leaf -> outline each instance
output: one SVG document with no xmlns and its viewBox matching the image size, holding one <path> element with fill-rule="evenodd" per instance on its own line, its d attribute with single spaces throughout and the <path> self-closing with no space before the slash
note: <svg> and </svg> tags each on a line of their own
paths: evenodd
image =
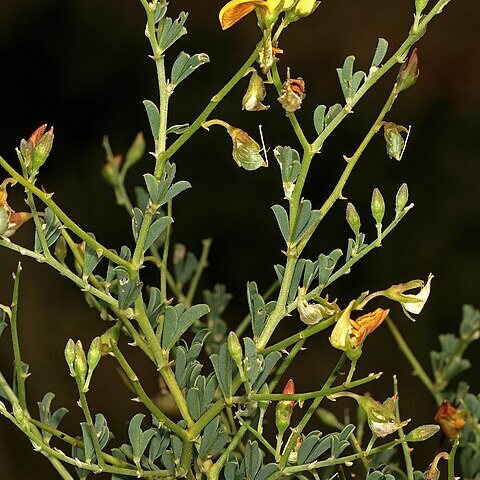
<svg viewBox="0 0 480 480">
<path fill-rule="evenodd" d="M 149 198 L 153 204 L 159 204 L 161 192 L 160 187 L 160 182 L 152 174 L 148 173 L 144 175 L 144 179 L 147 189 Z M 145 211 L 145 208 L 141 210 Z"/>
<path fill-rule="evenodd" d="M 134 207 L 133 211 L 132 220 L 132 231 L 135 241 L 137 241 L 141 225 L 143 221 L 143 214 L 141 210 L 137 207 Z"/>
<path fill-rule="evenodd" d="M 262 297 L 258 292 L 258 288 L 255 282 L 249 282 L 247 285 L 247 298 L 249 306 L 253 333 L 255 338 L 258 338 L 261 334 L 265 325 L 266 317 L 265 303 Z"/>
<path fill-rule="evenodd" d="M 220 423 L 219 417 L 215 417 L 205 428 L 203 434 L 200 446 L 199 455 L 198 453 L 200 459 L 205 459 L 218 453 L 225 445 L 229 440 L 229 438 L 225 431 L 224 427 Z"/>
<path fill-rule="evenodd" d="M 188 129 L 189 125 L 190 124 L 186 123 L 184 124 L 180 124 L 174 125 L 168 128 L 166 132 L 167 135 L 171 134 L 175 134 L 180 135 L 182 134 Z"/>
<path fill-rule="evenodd" d="M 172 217 L 163 216 L 153 222 L 150 227 L 147 234 L 143 250 L 144 252 L 150 248 L 153 244 L 160 236 L 173 221 Z"/>
<path fill-rule="evenodd" d="M 51 411 L 51 404 L 55 396 L 52 392 L 47 392 L 44 396 L 41 402 L 37 402 L 39 413 L 40 421 L 54 428 L 57 428 L 64 416 L 68 413 L 68 409 L 62 407 L 58 409 L 52 414 Z M 52 436 L 52 434 L 42 430 L 42 436 L 45 442 L 45 443 L 49 444 L 49 441 Z"/>
<path fill-rule="evenodd" d="M 168 202 L 168 201 L 172 199 L 182 192 L 190 188 L 191 188 L 191 184 L 187 181 L 182 180 L 182 181 L 177 182 L 174 184 L 169 188 L 164 196 L 162 196 L 160 206 Z"/>
<path fill-rule="evenodd" d="M 293 237 L 294 241 L 298 241 L 301 234 L 309 221 L 312 210 L 312 206 L 310 200 L 301 200 L 300 207 L 296 225 Z"/>
<path fill-rule="evenodd" d="M 139 413 L 138 412 L 131 420 L 129 424 L 128 431 L 128 435 L 132 448 L 133 456 L 133 460 L 135 464 L 139 467 L 141 457 L 146 449 L 148 444 L 155 434 L 154 429 L 149 429 L 143 432 L 141 428 L 141 424 L 146 415 Z"/>
<path fill-rule="evenodd" d="M 372 62 L 371 66 L 371 70 L 374 69 L 378 68 L 385 57 L 386 54 L 388 49 L 388 41 L 383 38 L 379 38 Z"/>
<path fill-rule="evenodd" d="M 218 354 L 213 354 L 209 357 L 213 366 L 217 380 L 224 397 L 229 399 L 232 395 L 232 380 L 234 368 L 234 363 L 232 358 L 229 353 L 227 344 L 225 343 L 221 346 Z"/>
<path fill-rule="evenodd" d="M 288 242 L 289 236 L 289 224 L 288 215 L 284 207 L 280 205 L 276 204 L 271 207 L 273 211 L 283 237 L 286 242 Z"/>
<path fill-rule="evenodd" d="M 80 424 L 82 432 L 84 447 L 85 462 L 90 464 L 94 461 L 95 457 L 95 452 L 93 442 L 88 426 L 86 422 L 81 422 Z"/>
<path fill-rule="evenodd" d="M 158 324 L 158 318 L 160 314 L 164 312 L 164 305 L 161 300 L 161 294 L 160 290 L 156 287 L 150 287 L 149 294 L 149 300 L 146 311 L 149 321 L 154 329 Z"/>
<path fill-rule="evenodd" d="M 320 135 L 323 131 L 324 130 L 325 118 L 326 106 L 324 105 L 321 105 L 317 106 L 314 112 L 313 117 L 314 125 L 317 135 Z"/>
<path fill-rule="evenodd" d="M 100 261 L 102 257 L 98 255 L 96 251 L 89 245 L 87 243 L 85 250 L 83 270 L 83 279 L 86 280 L 93 272 L 96 267 Z M 87 234 L 95 240 L 95 236 L 92 232 Z"/>
<path fill-rule="evenodd" d="M 194 323 L 209 312 L 209 307 L 205 304 L 198 304 L 186 309 L 185 305 L 181 304 L 177 304 L 175 307 L 167 306 L 165 313 L 165 317 L 164 328 L 162 338 L 162 347 L 167 350 L 171 349 L 187 329 L 191 327 Z"/>
<path fill-rule="evenodd" d="M 48 247 L 52 246 L 56 242 L 60 235 L 60 229 L 59 231 L 60 223 L 52 210 L 48 206 L 45 210 L 43 219 L 39 217 L 39 220 L 42 226 L 42 230 Z M 35 235 L 34 248 L 35 252 L 43 252 L 43 249 L 41 245 L 40 238 L 37 231 L 35 231 Z"/>
<path fill-rule="evenodd" d="M 319 255 L 318 261 L 319 281 L 320 285 L 324 286 L 328 284 L 328 281 L 334 269 L 336 264 L 343 253 L 341 249 L 335 249 L 327 256 L 323 254 Z"/>
<path fill-rule="evenodd" d="M 114 268 L 115 272 L 118 279 L 118 298 L 119 308 L 126 309 L 132 305 L 140 293 L 143 285 L 143 282 L 135 283 L 131 280 L 127 270 L 123 267 L 119 266 Z"/>
<path fill-rule="evenodd" d="M 245 475 L 247 480 L 254 480 L 257 474 L 261 467 L 262 463 L 262 453 L 256 441 L 252 441 L 248 440 L 246 448 L 243 462 L 245 467 Z"/>
<path fill-rule="evenodd" d="M 181 12 L 178 18 L 174 22 L 170 17 L 165 18 L 163 29 L 160 36 L 159 41 L 159 47 L 164 51 L 168 49 L 172 45 L 180 38 L 188 32 L 184 25 L 189 15 L 185 12 Z"/>
<path fill-rule="evenodd" d="M 343 107 L 338 103 L 330 107 L 325 117 L 325 128 L 334 120 L 343 109 Z"/>
<path fill-rule="evenodd" d="M 261 373 L 256 380 L 253 385 L 254 390 L 258 391 L 265 382 L 275 366 L 281 357 L 281 353 L 277 351 L 275 352 L 270 352 L 264 359 L 263 369 Z"/>
<path fill-rule="evenodd" d="M 6 321 L 5 320 L 5 312 L 2 310 L 0 310 L 0 338 L 4 330 L 8 325 Z"/>
<path fill-rule="evenodd" d="M 171 74 L 171 78 L 169 86 L 170 91 L 173 91 L 176 87 L 179 84 L 195 71 L 198 68 L 204 64 L 209 62 L 210 60 L 207 54 L 203 53 L 193 55 L 191 58 L 189 54 L 181 52 L 175 61 L 173 65 Z"/>
<path fill-rule="evenodd" d="M 279 470 L 279 466 L 277 464 L 273 463 L 269 463 L 261 468 L 259 472 L 257 474 L 255 478 L 255 480 L 266 480 L 273 474 Z"/>
<path fill-rule="evenodd" d="M 158 138 L 160 126 L 160 115 L 158 107 L 150 100 L 144 100 L 143 103 L 145 107 L 147 114 L 152 134 L 153 138 L 158 142 Z"/>
</svg>

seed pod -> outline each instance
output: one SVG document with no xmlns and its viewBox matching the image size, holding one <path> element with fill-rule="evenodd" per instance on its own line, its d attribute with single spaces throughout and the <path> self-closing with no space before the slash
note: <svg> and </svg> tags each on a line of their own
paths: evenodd
<svg viewBox="0 0 480 480">
<path fill-rule="evenodd" d="M 429 424 L 431 425 L 424 425 L 416 428 L 410 432 L 406 435 L 405 440 L 408 442 L 419 442 L 427 440 L 437 433 L 440 429 L 439 425 L 435 425 Z"/>
</svg>

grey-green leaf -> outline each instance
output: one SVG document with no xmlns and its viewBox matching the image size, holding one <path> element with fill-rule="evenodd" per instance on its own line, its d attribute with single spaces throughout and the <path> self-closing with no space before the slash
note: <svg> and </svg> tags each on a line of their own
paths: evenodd
<svg viewBox="0 0 480 480">
<path fill-rule="evenodd" d="M 167 135 L 171 134 L 175 134 L 180 135 L 186 131 L 190 125 L 187 123 L 184 124 L 180 124 L 174 125 L 168 128 L 166 132 Z"/>
<path fill-rule="evenodd" d="M 271 207 L 273 211 L 283 237 L 287 243 L 289 237 L 289 223 L 287 211 L 280 205 L 276 204 Z"/>
<path fill-rule="evenodd" d="M 379 38 L 372 62 L 371 67 L 375 69 L 375 68 L 379 67 L 381 63 L 385 57 L 386 54 L 388 49 L 388 41 L 383 38 Z"/>
<path fill-rule="evenodd" d="M 316 107 L 316 108 L 313 115 L 314 126 L 317 134 L 320 135 L 323 131 L 324 130 L 325 118 L 326 106 L 324 105 L 320 105 Z"/>
<path fill-rule="evenodd" d="M 144 100 L 143 103 L 145 107 L 147 114 L 152 134 L 155 140 L 158 141 L 158 138 L 160 126 L 160 116 L 158 107 L 150 100 Z"/>
<path fill-rule="evenodd" d="M 158 219 L 152 223 L 148 231 L 145 241 L 144 247 L 144 251 L 148 250 L 152 244 L 156 241 L 163 232 L 173 221 L 172 217 L 165 216 Z"/>
<path fill-rule="evenodd" d="M 187 33 L 187 30 L 184 25 L 189 15 L 185 12 L 180 12 L 179 16 L 174 22 L 170 17 L 165 18 L 163 29 L 161 35 L 159 39 L 159 47 L 164 51 L 176 42 L 179 38 Z"/>
<path fill-rule="evenodd" d="M 209 62 L 209 58 L 207 54 L 202 53 L 193 55 L 191 58 L 189 54 L 181 52 L 174 63 L 172 68 L 170 84 L 169 88 L 173 91 L 179 83 L 180 83 L 184 80 L 190 75 L 198 68 L 204 64 Z"/>
</svg>

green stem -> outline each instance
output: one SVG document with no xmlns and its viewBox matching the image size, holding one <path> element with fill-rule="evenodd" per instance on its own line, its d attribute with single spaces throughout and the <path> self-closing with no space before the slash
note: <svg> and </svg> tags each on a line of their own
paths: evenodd
<svg viewBox="0 0 480 480">
<path fill-rule="evenodd" d="M 404 457 L 405 464 L 405 468 L 408 480 L 414 480 L 414 470 L 411 455 L 411 451 L 408 444 L 405 440 L 405 435 L 403 427 L 398 428 L 398 434 L 399 438 L 402 442 L 402 449 Z M 397 423 L 399 424 L 401 423 L 400 416 L 399 402 L 397 402 L 395 414 Z M 398 397 L 398 381 L 396 375 L 394 375 L 394 395 Z"/>
<path fill-rule="evenodd" d="M 268 394 L 252 393 L 251 396 L 252 400 L 257 401 L 283 401 L 287 400 L 304 401 L 326 396 L 360 386 L 380 378 L 383 373 L 379 373 L 375 374 L 372 374 L 352 382 L 348 385 L 344 384 L 334 387 L 323 388 L 320 390 L 312 392 L 295 394 Z M 233 397 L 232 399 L 233 403 L 245 403 L 245 397 Z"/>
<path fill-rule="evenodd" d="M 62 478 L 62 479 L 67 480 L 74 480 L 74 477 L 70 474 L 59 460 L 55 458 L 48 457 L 48 459 L 52 465 L 57 471 Z"/>
<path fill-rule="evenodd" d="M 448 456 L 448 480 L 454 480 L 456 479 L 454 469 L 455 471 L 455 457 L 457 449 L 459 445 L 459 437 L 457 436 L 454 442 L 451 450 Z"/>
<path fill-rule="evenodd" d="M 390 317 L 387 317 L 386 322 L 390 331 L 397 343 L 400 349 L 407 360 L 409 362 L 415 373 L 433 397 L 439 406 L 442 402 L 442 396 L 435 388 L 433 383 L 407 344 L 405 340 Z"/>
<path fill-rule="evenodd" d="M 264 438 L 262 434 L 249 425 L 249 423 L 244 421 L 240 418 L 238 418 L 239 423 L 244 427 L 261 442 L 274 457 L 275 457 L 276 453 L 274 447 Z"/>
<path fill-rule="evenodd" d="M 18 332 L 18 310 L 19 288 L 20 278 L 22 267 L 19 261 L 14 278 L 14 285 L 11 308 L 11 336 L 12 340 L 14 361 L 16 381 L 17 383 L 17 392 L 19 403 L 23 410 L 27 410 L 25 383 L 26 378 L 23 369 L 23 363 L 21 357 L 20 346 Z"/>
<path fill-rule="evenodd" d="M 27 180 L 14 169 L 0 155 L 0 165 L 19 183 L 32 193 L 51 209 L 61 222 L 96 251 L 98 255 L 101 255 L 107 258 L 116 264 L 125 267 L 130 273 L 132 270 L 130 263 L 123 259 L 95 240 L 68 217 L 52 199 L 52 195 L 44 192 Z"/>
<path fill-rule="evenodd" d="M 281 341 L 266 348 L 259 352 L 264 356 L 271 352 L 276 351 L 280 351 L 284 350 L 293 344 L 299 341 L 299 340 L 306 339 L 328 328 L 335 323 L 337 317 L 333 316 L 326 319 L 313 326 L 310 326 L 296 334 L 290 336 Z"/>
<path fill-rule="evenodd" d="M 117 344 L 112 344 L 111 348 L 114 355 L 119 364 L 126 375 L 132 387 L 140 400 L 145 406 L 157 419 L 161 425 L 162 423 L 178 436 L 184 440 L 186 437 L 185 431 L 174 422 L 167 417 L 156 405 L 147 394 L 141 385 L 139 379 L 119 348 Z"/>
<path fill-rule="evenodd" d="M 79 395 L 80 406 L 84 414 L 91 438 L 93 445 L 98 464 L 103 472 L 105 466 L 105 462 L 102 455 L 102 451 L 97 434 L 94 423 L 88 404 L 84 390 L 84 386 L 78 375 L 76 375 L 75 378 L 77 384 Z"/>
<path fill-rule="evenodd" d="M 28 189 L 25 189 L 27 196 L 27 203 L 32 213 L 36 231 L 44 254 L 46 258 L 52 257 L 47 243 L 47 242 L 43 228 L 42 229 L 43 225 L 40 221 L 39 214 L 38 214 L 33 195 Z"/>
<path fill-rule="evenodd" d="M 194 274 L 189 286 L 185 301 L 187 307 L 191 306 L 194 297 L 200 280 L 204 270 L 208 265 L 208 257 L 212 241 L 213 240 L 209 238 L 202 240 L 202 250 L 201 255 Z"/>
<path fill-rule="evenodd" d="M 288 461 L 289 456 L 296 444 L 298 438 L 310 419 L 314 414 L 324 397 L 317 397 L 312 403 L 307 411 L 297 426 L 292 431 L 292 433 L 285 448 L 279 464 L 280 470 L 284 469 Z M 346 359 L 346 355 L 343 353 L 323 386 L 323 389 L 329 389 L 331 386 L 338 376 L 343 365 Z"/>
</svg>

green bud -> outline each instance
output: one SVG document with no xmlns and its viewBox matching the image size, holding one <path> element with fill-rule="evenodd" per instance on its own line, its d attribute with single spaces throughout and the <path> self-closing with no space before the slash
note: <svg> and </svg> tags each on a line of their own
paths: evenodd
<svg viewBox="0 0 480 480">
<path fill-rule="evenodd" d="M 24 164 L 24 167 L 28 170 L 29 170 L 32 164 L 33 149 L 33 145 L 32 142 L 22 139 L 20 143 L 20 152 L 22 156 Z"/>
<path fill-rule="evenodd" d="M 143 156 L 145 152 L 145 141 L 143 133 L 139 132 L 136 136 L 135 140 L 133 142 L 129 148 L 125 156 L 125 163 L 124 168 L 127 169 L 134 165 L 139 161 L 140 161 Z"/>
<path fill-rule="evenodd" d="M 75 350 L 75 345 L 74 340 L 70 338 L 67 343 L 65 347 L 64 352 L 65 359 L 70 371 L 70 375 L 75 376 L 74 364 L 76 355 Z"/>
<path fill-rule="evenodd" d="M 60 236 L 57 240 L 55 244 L 54 252 L 56 257 L 59 261 L 62 265 L 65 261 L 67 254 L 67 247 L 66 242 L 63 236 Z"/>
<path fill-rule="evenodd" d="M 300 77 L 296 79 L 291 79 L 289 71 L 288 70 L 287 79 L 283 84 L 280 97 L 279 96 L 278 100 L 284 109 L 287 113 L 291 113 L 301 108 L 302 102 L 306 95 L 305 92 L 305 84 L 304 80 Z"/>
<path fill-rule="evenodd" d="M 393 158 L 400 161 L 403 155 L 406 145 L 406 141 L 401 134 L 402 132 L 406 132 L 408 139 L 409 130 L 402 126 L 396 124 L 392 122 L 384 122 L 384 136 L 386 143 L 387 153 L 389 158 Z"/>
<path fill-rule="evenodd" d="M 439 425 L 430 424 L 428 425 L 424 425 L 416 428 L 410 432 L 405 437 L 406 442 L 419 442 L 427 440 L 437 433 L 440 429 Z"/>
<path fill-rule="evenodd" d="M 81 342 L 82 341 L 78 340 L 75 345 L 75 353 L 74 368 L 76 373 L 80 379 L 82 383 L 84 383 L 88 368 L 86 356 Z"/>
<path fill-rule="evenodd" d="M 243 381 L 244 383 L 246 379 L 243 366 L 243 354 L 241 345 L 239 340 L 235 332 L 231 331 L 228 336 L 227 344 L 230 355 L 234 361 L 238 368 L 242 383 Z"/>
<path fill-rule="evenodd" d="M 358 236 L 360 232 L 361 222 L 360 218 L 353 204 L 349 202 L 347 205 L 346 210 L 346 219 L 348 224 L 352 230 L 355 235 Z"/>
<path fill-rule="evenodd" d="M 25 414 L 24 410 L 22 408 L 19 403 L 16 402 L 12 404 L 13 410 L 13 414 L 16 420 L 20 426 L 24 429 L 29 427 L 29 423 L 28 419 Z"/>
<path fill-rule="evenodd" d="M 260 111 L 267 110 L 271 107 L 266 106 L 261 103 L 265 98 L 266 94 L 266 89 L 262 78 L 260 77 L 255 69 L 253 69 L 252 74 L 250 78 L 248 87 L 246 92 L 242 100 L 242 109 L 249 111 Z"/>
<path fill-rule="evenodd" d="M 415 0 L 415 5 L 416 15 L 420 15 L 426 7 L 429 1 L 430 0 Z"/>
<path fill-rule="evenodd" d="M 372 214 L 377 224 L 381 225 L 384 217 L 385 211 L 385 202 L 383 197 L 381 193 L 378 188 L 375 188 L 372 195 L 371 208 Z"/>
<path fill-rule="evenodd" d="M 419 75 L 418 58 L 418 53 L 416 48 L 414 48 L 409 55 L 405 61 L 401 66 L 396 80 L 397 90 L 399 93 L 409 88 L 415 84 L 417 80 Z"/>
<path fill-rule="evenodd" d="M 260 411 L 265 412 L 267 409 L 270 402 L 271 401 L 265 400 L 262 400 L 258 401 L 258 406 L 260 410 Z M 269 394 L 270 392 L 269 388 L 267 383 L 264 383 L 258 392 L 260 394 Z"/>
<path fill-rule="evenodd" d="M 87 361 L 89 369 L 93 371 L 99 363 L 101 356 L 101 342 L 100 337 L 96 336 L 93 340 L 88 351 L 87 357 Z"/>
<path fill-rule="evenodd" d="M 409 198 L 409 194 L 408 187 L 406 183 L 403 183 L 397 192 L 396 196 L 395 205 L 395 210 L 397 215 L 402 212 L 405 208 L 407 204 Z"/>
</svg>

